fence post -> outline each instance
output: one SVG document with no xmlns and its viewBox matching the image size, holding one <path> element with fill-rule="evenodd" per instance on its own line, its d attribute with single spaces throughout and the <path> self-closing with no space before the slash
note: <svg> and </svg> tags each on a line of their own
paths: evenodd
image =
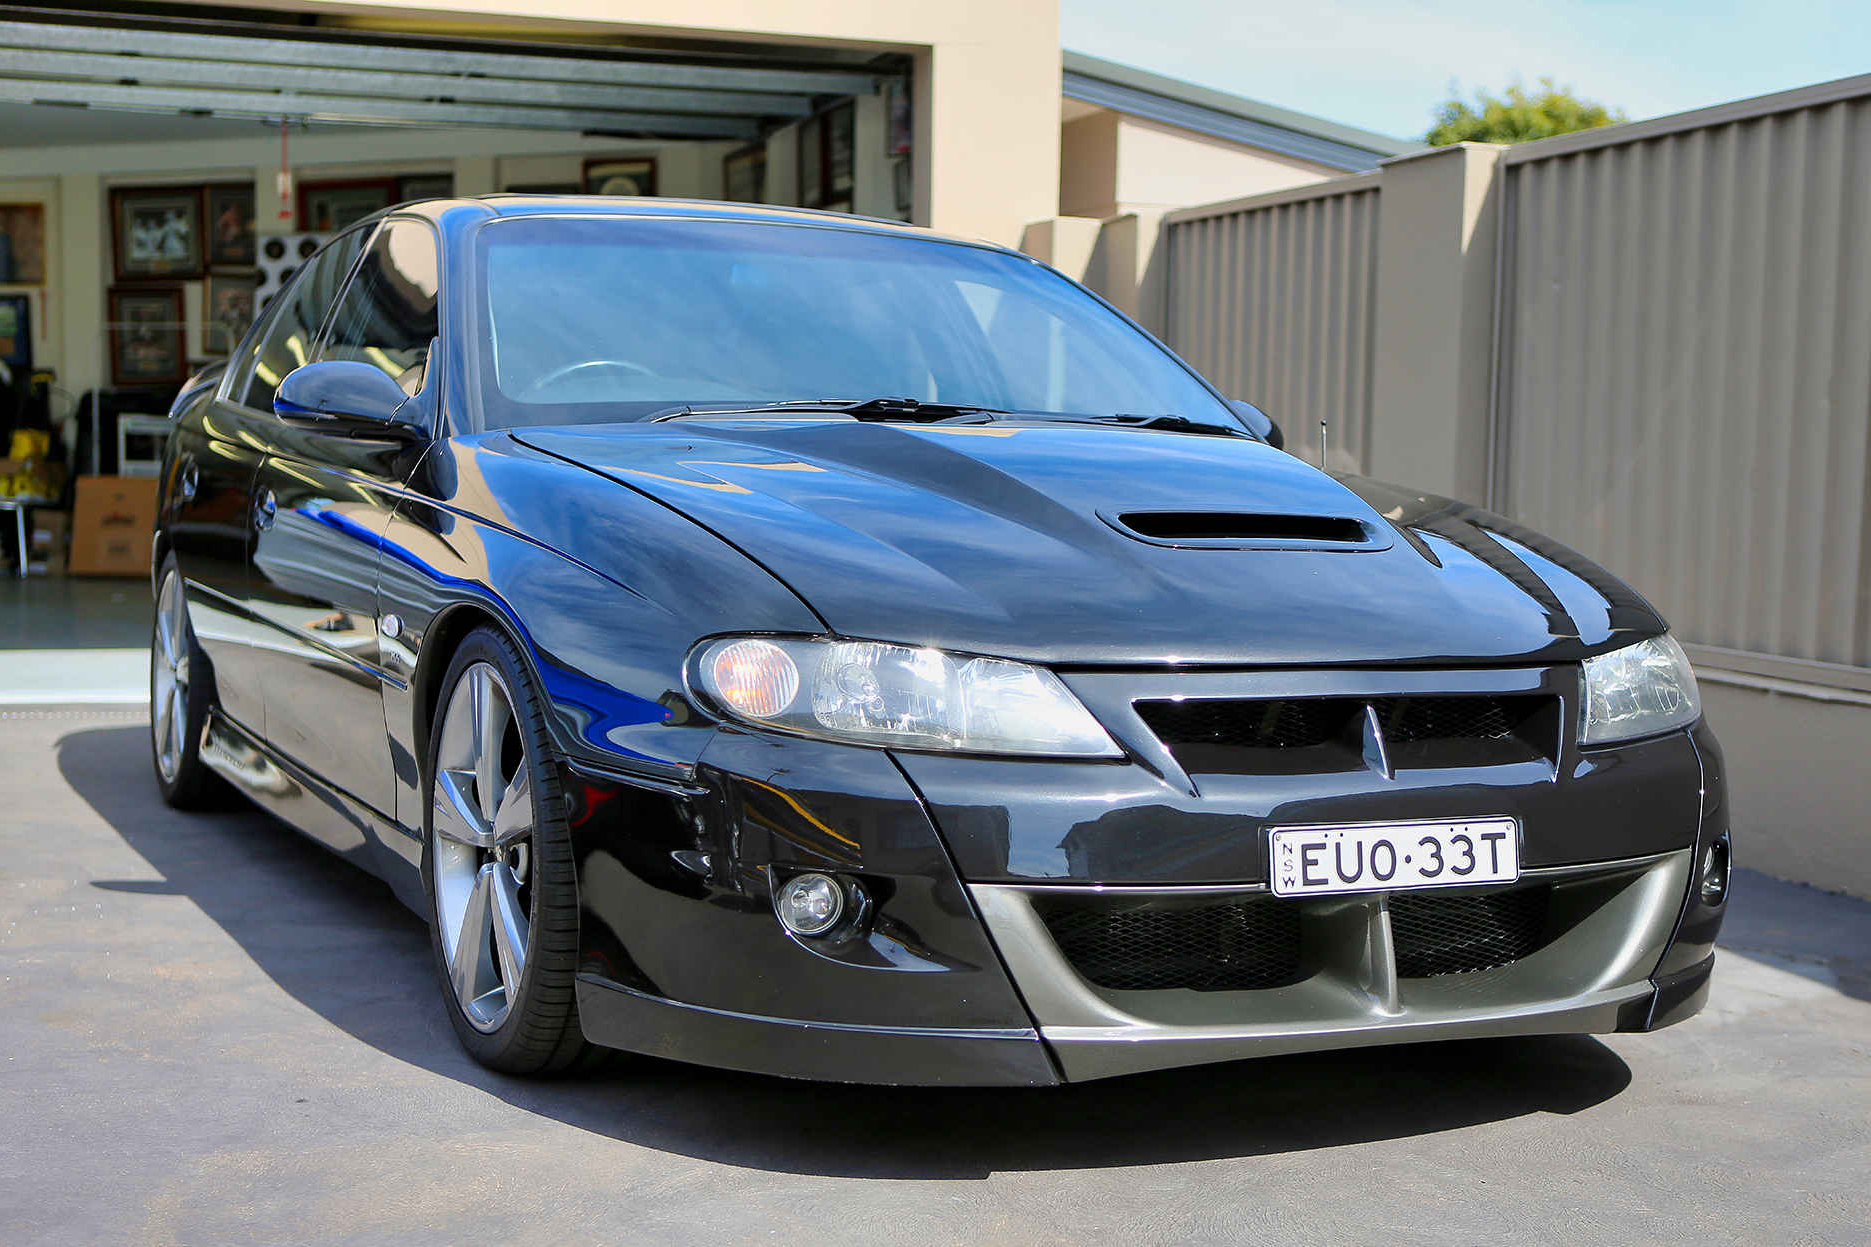
<svg viewBox="0 0 1871 1247">
<path fill-rule="evenodd" d="M 1382 204 L 1379 232 L 1370 462 L 1372 475 L 1475 502 L 1486 493 L 1497 233 L 1500 217 L 1497 169 L 1501 146 L 1464 143 L 1396 157 L 1381 165 Z"/>
</svg>

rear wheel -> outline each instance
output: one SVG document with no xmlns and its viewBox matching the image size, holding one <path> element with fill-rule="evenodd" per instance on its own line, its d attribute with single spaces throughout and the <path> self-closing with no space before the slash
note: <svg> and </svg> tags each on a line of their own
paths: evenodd
<svg viewBox="0 0 1871 1247">
<path fill-rule="evenodd" d="M 201 762 L 199 749 L 211 699 L 209 668 L 194 638 L 187 611 L 185 589 L 173 554 L 166 557 L 159 575 L 151 639 L 150 696 L 152 757 L 164 802 L 176 808 L 197 809 L 213 804 L 225 791 L 222 781 Z"/>
<path fill-rule="evenodd" d="M 578 1020 L 574 986 L 577 933 L 577 891 L 564 803 L 539 700 L 517 651 L 505 636 L 484 627 L 466 636 L 445 674 L 430 737 L 425 777 L 425 876 L 431 903 L 432 945 L 452 1023 L 462 1043 L 479 1063 L 515 1074 L 551 1074 L 589 1065 L 600 1051 L 585 1042 Z"/>
</svg>

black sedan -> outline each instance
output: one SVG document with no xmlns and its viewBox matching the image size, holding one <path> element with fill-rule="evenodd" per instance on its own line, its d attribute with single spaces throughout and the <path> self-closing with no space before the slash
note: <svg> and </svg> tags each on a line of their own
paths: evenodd
<svg viewBox="0 0 1871 1247">
<path fill-rule="evenodd" d="M 657 200 L 497 197 L 402 206 L 340 233 L 265 310 L 227 366 L 185 389 L 164 468 L 154 561 L 153 757 L 164 797 L 194 806 L 228 785 L 377 876 L 431 923 L 438 985 L 459 1038 L 482 1063 L 513 1072 L 563 1072 L 611 1048 L 808 1078 L 891 1083 L 1047 1084 L 1288 1051 L 1485 1035 L 1653 1030 L 1693 1014 L 1705 999 L 1729 875 L 1722 761 L 1683 653 L 1643 599 L 1574 552 L 1485 511 L 1370 480 L 1328 474 L 1286 454 L 1268 417 L 1222 396 L 1143 331 L 1071 281 L 1013 251 L 846 216 Z"/>
</svg>

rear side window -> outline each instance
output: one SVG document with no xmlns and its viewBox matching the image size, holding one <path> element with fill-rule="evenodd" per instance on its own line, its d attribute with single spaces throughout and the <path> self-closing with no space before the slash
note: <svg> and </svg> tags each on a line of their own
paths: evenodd
<svg viewBox="0 0 1871 1247">
<path fill-rule="evenodd" d="M 416 221 L 392 220 L 378 232 L 337 305 L 320 358 L 363 362 L 380 368 L 394 379 L 411 396 L 422 389 L 430 347 L 438 335 L 439 254 L 434 234 L 427 225 Z"/>
<path fill-rule="evenodd" d="M 272 319 L 258 339 L 246 375 L 238 380 L 233 392 L 245 406 L 270 412 L 275 389 L 285 375 L 311 359 L 320 325 L 370 230 L 349 231 L 319 251 L 275 301 L 284 303 L 276 312 L 268 308 Z"/>
</svg>

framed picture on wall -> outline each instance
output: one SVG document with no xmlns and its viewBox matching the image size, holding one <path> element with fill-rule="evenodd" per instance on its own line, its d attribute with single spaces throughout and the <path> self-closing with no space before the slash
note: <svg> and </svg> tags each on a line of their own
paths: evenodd
<svg viewBox="0 0 1871 1247">
<path fill-rule="evenodd" d="M 111 378 L 114 385 L 127 386 L 179 383 L 187 377 L 183 292 L 179 286 L 114 287 L 109 293 Z"/>
<path fill-rule="evenodd" d="M 583 164 L 583 187 L 586 194 L 630 196 L 653 196 L 657 194 L 657 175 L 656 160 L 652 157 L 586 159 Z"/>
<path fill-rule="evenodd" d="M 251 181 L 209 185 L 206 189 L 207 263 L 211 266 L 252 266 L 255 261 L 255 191 Z"/>
<path fill-rule="evenodd" d="M 454 191 L 454 177 L 452 173 L 435 173 L 404 176 L 398 180 L 397 202 L 407 202 L 428 199 L 453 197 Z"/>
<path fill-rule="evenodd" d="M 756 144 L 724 156 L 723 165 L 724 199 L 731 202 L 756 203 L 763 202 L 765 189 L 766 149 L 763 144 Z"/>
<path fill-rule="evenodd" d="M 155 278 L 182 278 L 198 276 L 203 269 L 202 190 L 197 186 L 165 186 L 140 188 L 115 188 L 111 193 L 115 277 L 121 281 Z"/>
<path fill-rule="evenodd" d="M 41 204 L 0 203 L 0 283 L 35 284 L 45 282 L 45 225 L 44 208 Z"/>
<path fill-rule="evenodd" d="M 826 132 L 825 145 L 827 196 L 851 198 L 855 185 L 855 103 L 847 102 L 824 113 Z"/>
<path fill-rule="evenodd" d="M 230 354 L 252 322 L 257 281 L 254 274 L 209 273 L 203 285 L 203 350 L 210 355 Z"/>
<path fill-rule="evenodd" d="M 335 232 L 397 201 L 399 186 L 395 178 L 376 178 L 307 182 L 300 183 L 298 190 L 298 214 L 300 231 L 327 233 Z"/>
<path fill-rule="evenodd" d="M 0 294 L 0 361 L 17 374 L 29 371 L 32 366 L 32 313 L 30 296 L 24 293 Z M 23 383 L 23 376 L 16 376 L 15 380 Z"/>
<path fill-rule="evenodd" d="M 848 101 L 805 120 L 798 132 L 798 182 L 801 206 L 849 212 L 855 189 L 855 103 Z"/>
</svg>

